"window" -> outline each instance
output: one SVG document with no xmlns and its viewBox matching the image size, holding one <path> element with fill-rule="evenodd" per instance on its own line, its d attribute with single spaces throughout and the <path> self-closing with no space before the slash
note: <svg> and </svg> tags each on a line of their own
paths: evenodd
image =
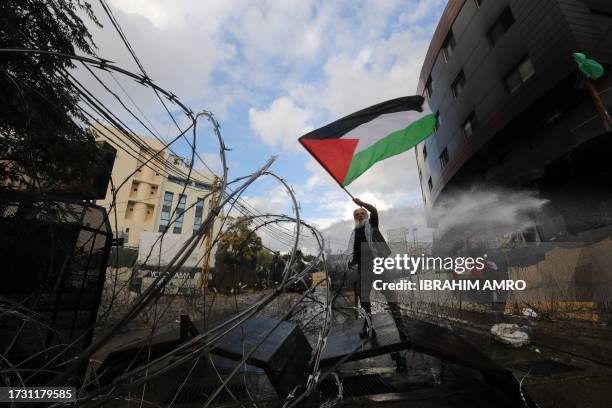
<svg viewBox="0 0 612 408">
<path fill-rule="evenodd" d="M 423 158 L 423 160 L 426 160 L 427 158 L 427 152 L 426 145 L 424 145 L 423 148 L 422 152 Z"/>
<path fill-rule="evenodd" d="M 449 161 L 449 157 L 448 150 L 449 149 L 445 148 L 439 157 L 441 168 L 444 168 Z"/>
<path fill-rule="evenodd" d="M 462 125 L 462 130 L 465 137 L 466 138 L 470 138 L 472 135 L 477 125 L 475 113 L 473 112 L 472 112 L 465 122 Z"/>
<path fill-rule="evenodd" d="M 204 202 L 203 198 L 198 198 L 195 208 L 195 214 L 193 230 L 193 234 L 194 234 L 200 229 L 202 220 L 203 210 L 204 206 Z"/>
<path fill-rule="evenodd" d="M 430 76 L 427 81 L 425 85 L 425 96 L 430 102 L 433 90 L 433 89 L 431 76 Z"/>
<path fill-rule="evenodd" d="M 169 175 L 167 179 L 169 181 L 173 183 L 178 184 L 183 186 L 188 184 L 188 183 L 187 179 L 182 178 Z"/>
<path fill-rule="evenodd" d="M 532 76 L 535 72 L 533 65 L 529 57 L 525 57 L 504 79 L 505 84 L 507 89 L 509 93 L 514 93 L 525 82 Z"/>
<path fill-rule="evenodd" d="M 164 196 L 164 200 L 163 205 L 164 207 L 168 207 L 168 211 L 169 211 L 171 206 L 172 206 L 173 197 L 173 193 L 171 192 L 166 192 Z"/>
<path fill-rule="evenodd" d="M 438 110 L 435 115 L 436 122 L 435 125 L 434 131 L 437 131 L 439 129 L 441 122 L 441 118 Z"/>
<path fill-rule="evenodd" d="M 214 186 L 213 185 L 213 184 L 201 182 L 195 181 L 194 184 L 196 188 L 204 190 L 212 190 Z"/>
<path fill-rule="evenodd" d="M 455 79 L 452 85 L 452 91 L 455 98 L 458 98 L 459 96 L 462 92 L 465 86 L 466 81 L 465 76 L 463 70 L 461 70 Z"/>
<path fill-rule="evenodd" d="M 514 22 L 514 18 L 511 11 L 508 6 L 501 14 L 490 29 L 487 31 L 487 36 L 491 45 L 494 46 L 501 37 L 507 32 Z"/>
<path fill-rule="evenodd" d="M 454 37 L 452 30 L 450 30 L 443 44 L 442 49 L 443 56 L 446 63 L 448 63 L 449 60 L 451 56 L 456 45 Z"/>
<path fill-rule="evenodd" d="M 185 209 L 185 202 L 186 198 L 185 195 L 180 195 L 178 205 L 176 211 L 176 215 L 177 213 L 176 219 L 174 223 L 173 233 L 178 234 L 182 232 L 183 221 Z"/>
<path fill-rule="evenodd" d="M 429 191 L 432 191 L 433 188 L 433 184 L 431 176 L 430 176 L 428 180 L 428 185 Z"/>
<path fill-rule="evenodd" d="M 165 192 L 161 215 L 160 214 L 159 232 L 164 232 L 167 226 L 169 221 L 173 198 L 173 192 Z"/>
</svg>

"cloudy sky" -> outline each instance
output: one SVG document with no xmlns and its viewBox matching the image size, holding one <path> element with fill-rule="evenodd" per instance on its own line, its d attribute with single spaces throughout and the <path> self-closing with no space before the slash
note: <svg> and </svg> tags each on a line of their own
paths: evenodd
<svg viewBox="0 0 612 408">
<path fill-rule="evenodd" d="M 415 94 L 420 69 L 431 37 L 446 2 L 442 0 L 331 1 L 247 0 L 107 0 L 145 68 L 158 85 L 173 92 L 195 112 L 204 109 L 212 111 L 219 120 L 229 152 L 230 178 L 248 174 L 260 166 L 272 155 L 279 155 L 272 169 L 284 177 L 296 190 L 304 218 L 325 230 L 335 248 L 344 246 L 354 203 L 296 142 L 299 136 L 351 112 L 391 98 Z M 424 226 L 422 203 L 414 152 L 410 151 L 380 163 L 348 187 L 353 194 L 376 205 L 382 211 L 383 228 Z M 137 68 L 98 3 L 91 1 L 104 29 L 91 28 L 99 55 L 135 72 Z M 123 82 L 134 100 L 161 133 L 171 135 L 176 129 L 153 94 L 135 84 Z M 287 199 L 271 180 L 256 183 L 245 198 L 261 211 L 290 213 Z M 218 166 L 215 141 L 204 128 L 198 135 L 198 151 L 211 167 Z M 186 147 L 176 146 L 177 150 L 186 154 Z"/>
</svg>

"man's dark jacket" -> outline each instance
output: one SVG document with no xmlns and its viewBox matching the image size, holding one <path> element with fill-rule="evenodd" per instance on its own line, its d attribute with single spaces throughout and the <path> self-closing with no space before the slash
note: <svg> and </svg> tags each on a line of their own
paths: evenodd
<svg viewBox="0 0 612 408">
<path fill-rule="evenodd" d="M 364 203 L 363 207 L 370 212 L 369 222 L 364 227 L 365 239 L 370 245 L 370 250 L 373 257 L 386 257 L 390 255 L 391 251 L 378 227 L 378 214 L 376 209 L 374 206 Z M 348 250 L 352 255 L 350 264 L 360 264 L 361 262 L 360 256 L 361 252 L 360 247 L 361 242 L 355 243 L 356 229 L 354 229 L 350 238 Z"/>
</svg>

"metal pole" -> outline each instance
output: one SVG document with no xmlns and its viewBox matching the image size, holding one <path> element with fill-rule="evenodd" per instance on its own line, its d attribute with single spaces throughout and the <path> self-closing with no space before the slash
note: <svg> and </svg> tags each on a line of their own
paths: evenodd
<svg viewBox="0 0 612 408">
<path fill-rule="evenodd" d="M 351 198 L 353 201 L 355 198 L 348 190 L 347 191 L 345 187 L 341 186 L 342 190 L 344 190 Z"/>
<path fill-rule="evenodd" d="M 610 132 L 612 128 L 612 119 L 605 105 L 602 100 L 600 95 L 590 79 L 585 76 L 586 85 L 595 103 L 597 109 L 602 119 L 606 132 Z"/>
<path fill-rule="evenodd" d="M 210 267 L 210 257 L 212 246 L 212 239 L 214 227 L 214 220 L 213 223 L 213 227 L 209 229 L 206 235 L 205 246 L 205 258 L 202 267 L 202 275 L 200 281 L 200 288 L 202 292 L 208 289 L 208 278 Z M 216 202 L 216 195 L 218 190 L 215 190 L 212 195 L 209 202 L 212 203 Z M 219 188 L 219 179 L 215 176 L 213 185 L 215 189 Z"/>
</svg>

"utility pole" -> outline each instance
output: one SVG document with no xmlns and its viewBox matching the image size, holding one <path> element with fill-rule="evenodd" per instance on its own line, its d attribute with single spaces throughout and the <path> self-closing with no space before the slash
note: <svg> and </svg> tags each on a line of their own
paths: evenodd
<svg viewBox="0 0 612 408">
<path fill-rule="evenodd" d="M 208 287 L 208 279 L 210 267 L 210 258 L 212 247 L 212 240 L 215 220 L 213 220 L 213 225 L 208 231 L 205 237 L 205 254 L 204 261 L 202 267 L 202 275 L 200 281 L 200 287 L 201 291 L 205 291 Z M 217 189 L 220 187 L 219 178 L 215 176 L 213 184 L 213 191 L 209 200 L 209 203 L 213 203 L 216 202 L 217 193 L 218 193 Z"/>
</svg>

